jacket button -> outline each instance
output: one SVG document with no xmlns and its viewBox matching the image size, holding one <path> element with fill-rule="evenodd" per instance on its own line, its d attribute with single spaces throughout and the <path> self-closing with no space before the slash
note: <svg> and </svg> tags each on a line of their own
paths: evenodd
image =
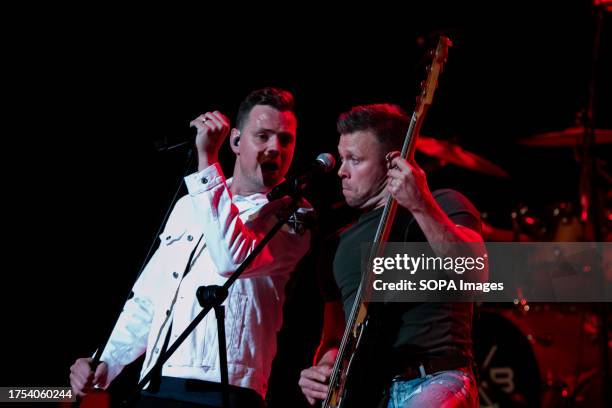
<svg viewBox="0 0 612 408">
<path fill-rule="evenodd" d="M 155 348 L 154 352 L 157 353 L 159 353 L 159 348 Z"/>
<path fill-rule="evenodd" d="M 178 278 L 179 275 L 178 272 L 174 271 L 172 274 L 174 278 Z"/>
<path fill-rule="evenodd" d="M 169 316 L 170 314 L 170 310 L 166 310 L 166 315 Z"/>
<path fill-rule="evenodd" d="M 203 184 L 207 184 L 208 183 L 208 179 L 206 177 L 202 177 L 201 181 Z"/>
<path fill-rule="evenodd" d="M 187 238 L 188 241 L 192 241 L 193 240 L 193 236 L 192 235 L 188 235 Z"/>
</svg>

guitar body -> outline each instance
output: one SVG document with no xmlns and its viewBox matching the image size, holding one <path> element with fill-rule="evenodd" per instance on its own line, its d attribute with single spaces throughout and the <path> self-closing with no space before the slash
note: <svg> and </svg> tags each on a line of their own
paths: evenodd
<svg viewBox="0 0 612 408">
<path fill-rule="evenodd" d="M 353 408 L 358 407 L 377 407 L 385 397 L 385 391 L 391 380 L 388 367 L 386 365 L 389 360 L 387 353 L 386 340 L 381 333 L 380 322 L 372 308 L 378 309 L 378 305 L 370 305 L 366 318 L 355 335 L 350 337 L 342 357 L 338 357 L 340 364 L 335 384 L 330 395 L 329 407 Z"/>
</svg>

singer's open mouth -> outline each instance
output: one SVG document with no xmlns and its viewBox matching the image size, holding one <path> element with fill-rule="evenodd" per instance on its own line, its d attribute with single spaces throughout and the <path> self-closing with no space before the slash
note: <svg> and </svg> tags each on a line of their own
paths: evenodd
<svg viewBox="0 0 612 408">
<path fill-rule="evenodd" d="M 262 172 L 274 172 L 278 171 L 279 167 L 278 163 L 274 162 L 265 162 L 261 163 Z"/>
</svg>

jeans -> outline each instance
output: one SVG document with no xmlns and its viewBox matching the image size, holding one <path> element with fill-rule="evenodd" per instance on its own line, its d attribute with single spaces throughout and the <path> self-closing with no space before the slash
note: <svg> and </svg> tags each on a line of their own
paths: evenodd
<svg viewBox="0 0 612 408">
<path fill-rule="evenodd" d="M 478 407 L 478 388 L 471 370 L 458 369 L 438 372 L 419 378 L 410 380 L 394 379 L 390 388 L 390 397 L 387 408 L 408 408 L 412 407 L 429 408 L 439 407 L 450 408 L 471 408 Z"/>
</svg>

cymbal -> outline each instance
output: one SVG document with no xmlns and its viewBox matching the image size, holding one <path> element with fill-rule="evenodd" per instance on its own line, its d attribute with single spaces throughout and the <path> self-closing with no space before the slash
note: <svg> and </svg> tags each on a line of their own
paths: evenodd
<svg viewBox="0 0 612 408">
<path fill-rule="evenodd" d="M 519 140 L 519 144 L 537 147 L 564 147 L 581 145 L 583 143 L 584 131 L 584 127 L 573 127 L 562 130 L 539 134 Z M 595 144 L 603 144 L 612 143 L 612 129 L 594 129 L 595 138 L 594 139 Z"/>
<path fill-rule="evenodd" d="M 475 171 L 503 178 L 509 177 L 508 173 L 504 170 L 486 159 L 465 150 L 459 146 L 448 141 L 440 140 L 423 136 L 419 136 L 416 145 L 416 149 L 424 154 L 435 158 L 439 160 L 444 164 L 449 163 Z"/>
</svg>

